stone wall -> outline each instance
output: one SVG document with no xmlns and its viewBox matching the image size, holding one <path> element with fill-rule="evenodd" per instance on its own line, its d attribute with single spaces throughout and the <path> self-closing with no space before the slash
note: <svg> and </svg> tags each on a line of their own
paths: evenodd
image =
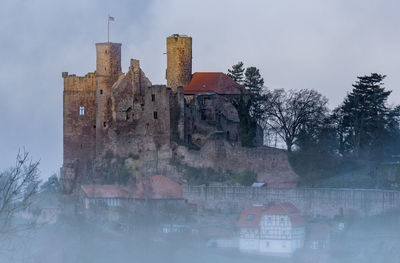
<svg viewBox="0 0 400 263">
<path fill-rule="evenodd" d="M 96 156 L 102 155 L 104 152 L 107 145 L 109 145 L 110 141 L 108 134 L 109 129 L 113 120 L 112 117 L 112 87 L 122 74 L 121 69 L 121 44 L 108 42 L 109 43 L 97 43 L 96 46 L 96 120 Z"/>
<path fill-rule="evenodd" d="M 91 173 L 92 161 L 94 157 L 95 147 L 96 103 L 96 77 L 95 73 L 89 73 L 83 77 L 78 77 L 75 75 L 69 75 L 66 71 L 63 74 L 64 81 L 63 102 L 63 162 L 65 167 L 64 171 L 67 175 L 71 185 L 75 182 L 77 173 L 85 175 L 79 178 L 80 183 L 86 181 Z"/>
<path fill-rule="evenodd" d="M 354 216 L 367 216 L 376 215 L 395 208 L 400 208 L 400 191 L 378 190 L 351 189 L 303 188 L 292 188 L 288 189 L 278 188 L 231 187 L 184 186 L 183 189 L 183 196 L 190 203 L 197 204 L 198 209 L 227 210 L 238 212 L 253 204 L 266 204 L 275 202 L 291 202 L 306 215 L 311 216 L 316 216 L 333 217 L 337 215 Z"/>
<path fill-rule="evenodd" d="M 187 103 L 185 110 L 185 136 L 186 134 L 185 142 L 201 147 L 212 134 L 217 131 L 224 131 L 226 139 L 236 146 L 240 146 L 239 123 L 239 119 L 237 111 L 233 105 L 229 98 L 213 93 L 208 94 L 202 94 L 194 95 Z"/>
<path fill-rule="evenodd" d="M 267 147 L 258 147 L 252 148 L 236 147 L 225 139 L 226 133 L 216 133 L 209 138 L 199 151 L 194 150 L 190 150 L 183 146 L 179 146 L 176 151 L 176 157 L 178 161 L 189 166 L 205 168 L 209 167 L 219 171 L 224 171 L 229 170 L 237 172 L 248 170 L 257 173 L 259 182 L 267 182 L 271 184 L 295 184 L 298 180 L 298 176 L 293 170 L 288 160 L 286 152 L 283 150 Z"/>
<path fill-rule="evenodd" d="M 166 72 L 167 86 L 171 88 L 176 93 L 178 87 L 187 85 L 190 81 L 192 76 L 192 38 L 187 36 L 183 36 L 178 34 L 175 34 L 167 38 L 166 42 L 167 50 L 167 67 Z"/>
</svg>

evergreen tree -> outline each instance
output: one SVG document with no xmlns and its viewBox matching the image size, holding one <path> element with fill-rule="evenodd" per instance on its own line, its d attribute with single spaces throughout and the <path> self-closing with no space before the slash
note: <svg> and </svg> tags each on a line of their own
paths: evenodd
<svg viewBox="0 0 400 263">
<path fill-rule="evenodd" d="M 248 67 L 245 72 L 245 75 L 244 86 L 249 89 L 252 95 L 255 96 L 261 96 L 263 85 L 264 85 L 264 81 L 259 71 L 260 70 L 255 67 Z"/>
<path fill-rule="evenodd" d="M 227 75 L 239 84 L 243 84 L 244 73 L 245 69 L 243 67 L 243 61 L 242 63 L 241 61 L 236 64 L 232 66 L 232 69 L 228 69 L 228 73 Z"/>
<path fill-rule="evenodd" d="M 352 85 L 353 89 L 347 96 L 342 104 L 337 111 L 339 118 L 339 129 L 342 133 L 341 135 L 342 139 L 343 149 L 348 152 L 352 153 L 356 157 L 366 157 L 365 154 L 370 155 L 372 150 L 376 152 L 380 157 L 382 154 L 382 145 L 384 137 L 390 121 L 390 110 L 386 105 L 387 99 L 391 92 L 382 87 L 385 76 L 373 72 L 371 75 L 358 77 L 356 83 Z"/>
</svg>

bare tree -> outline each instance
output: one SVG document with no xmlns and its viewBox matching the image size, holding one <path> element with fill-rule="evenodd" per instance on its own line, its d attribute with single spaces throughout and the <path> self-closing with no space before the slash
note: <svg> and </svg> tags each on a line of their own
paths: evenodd
<svg viewBox="0 0 400 263">
<path fill-rule="evenodd" d="M 34 196 L 38 193 L 39 186 L 38 169 L 39 162 L 32 161 L 28 152 L 24 151 L 17 154 L 16 161 L 14 166 L 0 173 L 0 235 L 10 234 L 29 228 L 33 226 L 33 222 L 27 219 L 23 220 L 18 220 L 18 223 L 14 220 L 17 215 L 30 207 L 33 201 Z"/>
<path fill-rule="evenodd" d="M 286 91 L 282 89 L 278 89 L 269 92 L 265 97 L 262 108 L 263 112 L 262 117 L 260 122 L 264 128 L 276 133 L 285 143 L 289 152 L 291 152 L 303 128 L 311 127 L 323 119 L 328 110 L 326 106 L 327 102 L 327 99 L 315 90 L 302 89 L 297 91 L 293 90 Z"/>
</svg>

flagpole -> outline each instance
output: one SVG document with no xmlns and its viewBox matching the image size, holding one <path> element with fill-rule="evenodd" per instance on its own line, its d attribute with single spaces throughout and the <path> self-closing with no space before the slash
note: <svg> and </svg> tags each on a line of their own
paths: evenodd
<svg viewBox="0 0 400 263">
<path fill-rule="evenodd" d="M 109 17 L 109 15 L 107 19 L 108 23 L 108 28 L 107 41 L 109 44 L 109 21 L 110 23 L 109 19 L 110 21 Z"/>
</svg>

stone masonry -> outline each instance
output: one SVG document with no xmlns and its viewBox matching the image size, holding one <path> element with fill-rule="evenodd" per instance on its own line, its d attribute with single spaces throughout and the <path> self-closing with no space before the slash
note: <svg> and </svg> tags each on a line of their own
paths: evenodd
<svg viewBox="0 0 400 263">
<path fill-rule="evenodd" d="M 285 151 L 263 147 L 248 149 L 240 147 L 240 134 L 236 109 L 232 105 L 232 99 L 245 89 L 222 73 L 195 73 L 196 80 L 192 79 L 192 37 L 175 34 L 167 38 L 167 68 L 166 73 L 167 85 L 153 85 L 142 70 L 138 60 L 131 58 L 129 70 L 123 74 L 121 67 L 121 43 L 96 43 L 96 71 L 81 78 L 63 71 L 64 86 L 63 109 L 64 152 L 61 179 L 65 191 L 72 193 L 82 184 L 101 184 L 110 181 L 118 183 L 115 179 L 122 175 L 129 176 L 129 180 L 135 180 L 151 175 L 160 174 L 179 178 L 179 173 L 175 166 L 181 164 L 197 167 L 208 167 L 220 171 L 229 169 L 236 170 L 254 170 L 259 176 L 259 180 L 281 183 L 296 183 L 297 176 L 290 167 Z M 201 151 L 189 151 L 186 145 L 195 142 Z M 214 93 L 202 92 L 202 88 L 212 88 L 214 84 L 219 89 Z M 195 94 L 184 90 L 190 85 Z M 192 96 L 191 103 L 185 100 Z"/>
</svg>

